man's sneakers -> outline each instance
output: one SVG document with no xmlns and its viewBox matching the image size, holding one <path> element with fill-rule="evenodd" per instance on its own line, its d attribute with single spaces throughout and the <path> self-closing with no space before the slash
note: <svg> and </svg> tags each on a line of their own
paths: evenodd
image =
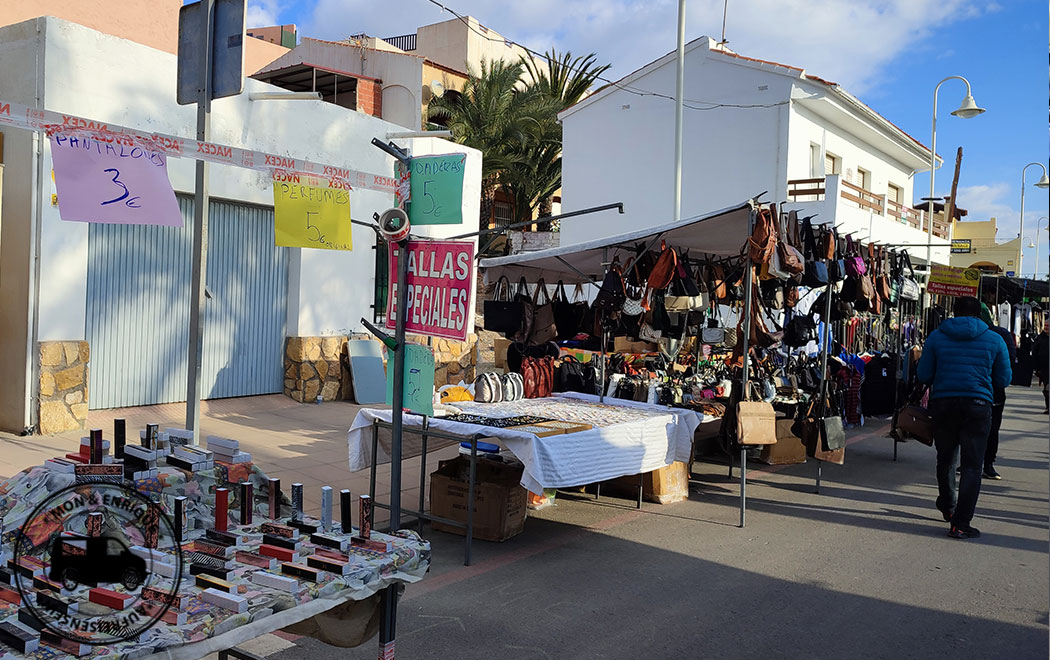
<svg viewBox="0 0 1050 660">
<path fill-rule="evenodd" d="M 958 526 L 952 525 L 948 533 L 949 537 L 960 539 L 965 539 L 978 538 L 981 536 L 980 532 L 976 528 L 969 526 Z"/>
<path fill-rule="evenodd" d="M 984 478 L 992 480 L 1001 480 L 1002 478 L 1000 474 L 994 469 L 993 465 L 985 465 L 982 473 Z"/>
</svg>

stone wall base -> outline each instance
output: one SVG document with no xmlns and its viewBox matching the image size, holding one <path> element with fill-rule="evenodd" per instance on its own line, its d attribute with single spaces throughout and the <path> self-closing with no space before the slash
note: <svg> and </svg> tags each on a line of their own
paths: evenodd
<svg viewBox="0 0 1050 660">
<path fill-rule="evenodd" d="M 85 428 L 88 409 L 88 374 L 90 353 L 87 341 L 45 341 L 39 343 L 39 391 L 38 426 L 40 434 L 51 434 Z"/>
</svg>

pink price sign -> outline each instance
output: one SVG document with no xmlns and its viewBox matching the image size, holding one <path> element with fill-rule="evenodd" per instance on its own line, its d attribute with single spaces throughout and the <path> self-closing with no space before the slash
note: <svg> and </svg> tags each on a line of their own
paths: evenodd
<svg viewBox="0 0 1050 660">
<path fill-rule="evenodd" d="M 413 240 L 409 242 L 407 249 L 408 265 L 406 331 L 416 334 L 465 341 L 468 334 L 472 312 L 471 299 L 474 288 L 474 242 Z M 396 318 L 397 279 L 399 251 L 389 244 L 388 255 L 390 288 L 388 292 L 386 329 L 394 329 Z"/>
</svg>

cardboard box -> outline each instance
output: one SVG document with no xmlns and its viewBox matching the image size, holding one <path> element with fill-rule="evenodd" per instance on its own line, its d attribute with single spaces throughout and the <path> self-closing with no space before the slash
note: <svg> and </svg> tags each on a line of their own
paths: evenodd
<svg viewBox="0 0 1050 660">
<path fill-rule="evenodd" d="M 569 434 L 593 429 L 591 424 L 576 422 L 572 422 L 556 420 L 541 422 L 536 426 L 548 427 L 554 429 L 560 429 L 562 433 Z"/>
<path fill-rule="evenodd" d="M 676 462 L 654 471 L 642 474 L 642 482 L 643 500 L 661 504 L 668 504 L 686 500 L 689 496 L 690 464 L 682 462 Z M 602 494 L 616 494 L 636 499 L 639 478 L 637 474 L 618 478 L 604 484 L 602 488 Z"/>
<path fill-rule="evenodd" d="M 654 343 L 639 341 L 634 342 L 630 341 L 625 337 L 614 337 L 614 351 L 618 353 L 653 353 L 658 351 L 658 346 Z"/>
<path fill-rule="evenodd" d="M 777 440 L 775 444 L 763 446 L 759 460 L 770 465 L 777 465 L 806 463 L 806 448 L 800 438 L 791 432 L 791 428 L 794 422 L 792 418 L 776 419 L 776 434 Z"/>
<path fill-rule="evenodd" d="M 481 458 L 477 464 L 474 502 L 473 507 L 473 535 L 475 539 L 500 542 L 508 539 L 523 531 L 526 515 L 526 490 L 519 484 L 524 468 L 520 462 L 504 462 Z M 469 458 L 458 457 L 447 461 L 440 461 L 438 470 L 431 474 L 431 513 L 436 516 L 465 523 L 468 490 Z M 465 535 L 465 529 L 435 522 L 432 529 Z"/>
<path fill-rule="evenodd" d="M 545 437 L 564 434 L 566 431 L 562 428 L 556 428 L 538 424 L 526 425 L 507 427 L 508 430 L 530 433 L 538 437 Z"/>
<path fill-rule="evenodd" d="M 511 341 L 503 337 L 499 337 L 494 340 L 493 346 L 494 352 L 494 366 L 498 368 L 507 369 L 507 354 Z"/>
</svg>

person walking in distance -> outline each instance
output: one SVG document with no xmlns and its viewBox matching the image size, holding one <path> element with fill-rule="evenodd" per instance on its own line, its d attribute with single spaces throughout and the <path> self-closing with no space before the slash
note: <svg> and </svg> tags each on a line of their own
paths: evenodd
<svg viewBox="0 0 1050 660">
<path fill-rule="evenodd" d="M 1042 333 L 1035 340 L 1032 351 L 1032 358 L 1035 372 L 1041 384 L 1045 407 L 1042 414 L 1050 414 L 1050 379 L 1050 334 L 1050 325 L 1044 318 L 1044 325 Z"/>
<path fill-rule="evenodd" d="M 991 426 L 988 437 L 984 459 L 983 478 L 995 480 L 1002 480 L 1001 475 L 993 468 L 999 444 L 999 435 L 1006 399 L 1006 388 L 995 387 L 994 392 Z M 986 305 L 981 304 L 981 320 L 987 323 L 989 327 L 1003 339 L 1007 346 L 1011 368 L 1012 369 L 1017 365 L 1016 347 L 1013 334 L 1005 329 L 998 326 L 994 323 L 990 310 Z"/>
<path fill-rule="evenodd" d="M 936 505 L 950 526 L 948 534 L 954 538 L 977 538 L 981 533 L 971 525 L 980 491 L 981 475 L 992 418 L 992 408 L 995 388 L 1004 388 L 1011 382 L 1012 372 L 1007 344 L 980 319 L 981 303 L 974 297 L 958 297 L 953 306 L 954 317 L 946 320 L 927 338 L 917 368 L 918 381 L 930 385 L 930 412 L 935 423 L 934 440 L 937 453 L 936 472 L 939 492 Z M 956 502 L 956 476 L 954 467 L 956 451 L 961 455 L 958 495 Z"/>
</svg>

